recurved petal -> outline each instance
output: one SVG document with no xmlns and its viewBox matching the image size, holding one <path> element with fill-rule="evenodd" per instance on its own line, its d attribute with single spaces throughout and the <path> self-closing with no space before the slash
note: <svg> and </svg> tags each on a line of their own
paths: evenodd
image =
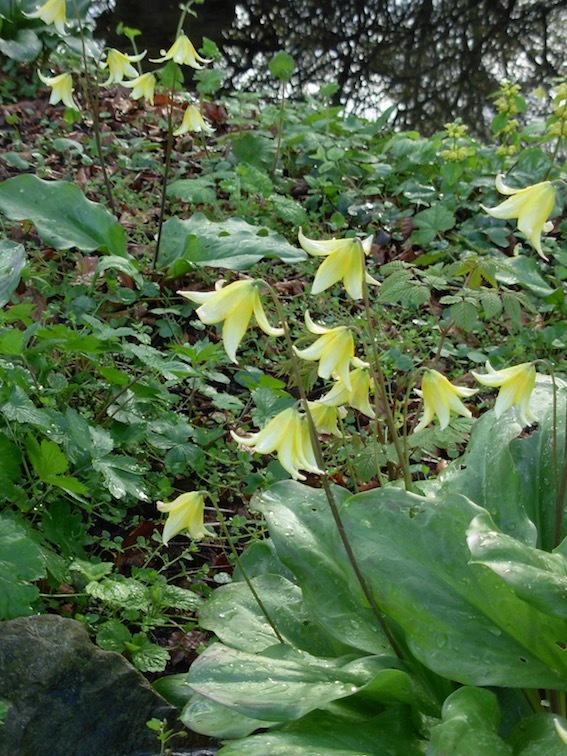
<svg viewBox="0 0 567 756">
<path fill-rule="evenodd" d="M 253 307 L 255 317 L 258 325 L 264 333 L 272 336 L 279 337 L 284 335 L 284 329 L 280 327 L 271 326 L 267 318 L 261 301 L 260 294 L 257 288 L 255 288 Z"/>
<path fill-rule="evenodd" d="M 225 317 L 222 332 L 222 337 L 225 350 L 231 361 L 236 362 L 236 352 L 240 343 L 246 332 L 252 316 L 253 303 L 249 301 L 242 301 L 239 307 L 233 307 Z"/>
<path fill-rule="evenodd" d="M 345 239 L 339 240 L 334 238 L 329 240 L 313 240 L 305 237 L 300 227 L 298 235 L 298 239 L 301 246 L 307 253 L 316 256 L 326 256 L 352 243 L 352 239 Z"/>
<path fill-rule="evenodd" d="M 312 333 L 316 335 L 321 335 L 326 334 L 333 330 L 322 326 L 318 324 L 313 321 L 308 310 L 306 310 L 304 316 L 307 329 Z"/>
<path fill-rule="evenodd" d="M 356 260 L 343 250 L 340 249 L 329 254 L 327 258 L 322 262 L 317 271 L 312 287 L 312 294 L 317 294 L 325 290 L 340 280 L 348 274 L 349 270 L 348 264 L 349 260 L 356 264 Z M 361 291 L 361 284 L 359 280 L 359 287 Z M 362 276 L 362 272 L 360 272 L 360 279 Z M 359 297 L 352 298 L 361 298 L 362 292 Z M 359 264 L 360 270 L 362 266 Z"/>
</svg>

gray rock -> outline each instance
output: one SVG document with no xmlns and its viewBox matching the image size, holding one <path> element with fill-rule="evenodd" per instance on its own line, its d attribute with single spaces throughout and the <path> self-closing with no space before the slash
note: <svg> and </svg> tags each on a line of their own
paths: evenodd
<svg viewBox="0 0 567 756">
<path fill-rule="evenodd" d="M 145 678 L 117 653 L 104 651 L 92 644 L 82 623 L 54 615 L 39 615 L 20 618 L 0 623 L 0 699 L 10 706 L 4 724 L 0 726 L 0 755 L 5 756 L 133 756 L 140 753 L 159 753 L 159 745 L 154 733 L 146 727 L 146 721 L 153 717 L 176 723 L 176 711 L 154 692 Z"/>
</svg>

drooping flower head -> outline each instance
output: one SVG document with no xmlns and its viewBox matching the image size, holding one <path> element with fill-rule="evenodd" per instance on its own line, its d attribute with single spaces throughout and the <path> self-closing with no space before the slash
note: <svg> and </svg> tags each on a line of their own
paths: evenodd
<svg viewBox="0 0 567 756">
<path fill-rule="evenodd" d="M 173 133 L 174 136 L 178 136 L 190 132 L 197 132 L 212 133 L 213 129 L 206 123 L 196 106 L 190 104 L 185 111 L 181 125 Z"/>
<path fill-rule="evenodd" d="M 204 500 L 205 492 L 188 492 L 180 495 L 171 502 L 157 502 L 157 510 L 169 514 L 163 530 L 162 541 L 165 546 L 177 534 L 184 530 L 188 531 L 191 538 L 197 540 L 207 537 L 208 533 L 204 526 Z"/>
<path fill-rule="evenodd" d="M 298 238 L 301 247 L 311 256 L 325 256 L 326 258 L 319 267 L 312 286 L 312 293 L 317 294 L 325 290 L 341 279 L 348 294 L 354 299 L 361 299 L 363 295 L 362 291 L 363 273 L 367 283 L 379 285 L 377 281 L 364 271 L 362 253 L 367 256 L 371 250 L 373 236 L 370 236 L 363 240 L 356 238 L 348 238 L 340 240 L 334 239 L 323 241 L 312 240 L 305 237 L 300 228 Z"/>
<path fill-rule="evenodd" d="M 414 432 L 420 431 L 430 423 L 436 415 L 439 419 L 441 430 L 448 426 L 451 412 L 467 417 L 471 416 L 470 410 L 460 401 L 459 397 L 469 397 L 477 393 L 476 389 L 455 386 L 444 376 L 436 370 L 431 369 L 426 371 L 422 379 L 421 390 L 415 389 L 423 400 L 423 417 L 415 428 Z"/>
<path fill-rule="evenodd" d="M 136 99 L 145 98 L 152 106 L 154 103 L 154 93 L 156 82 L 156 76 L 152 73 L 148 72 L 128 81 L 122 81 L 122 86 L 133 89 L 130 95 L 132 99 Z"/>
<path fill-rule="evenodd" d="M 351 364 L 357 367 L 363 367 L 368 366 L 354 355 L 354 341 L 352 333 L 346 325 L 328 329 L 313 322 L 308 311 L 305 311 L 305 320 L 308 331 L 320 337 L 311 346 L 304 349 L 298 349 L 294 347 L 295 352 L 300 358 L 310 361 L 319 361 L 318 376 L 327 379 L 336 374 L 344 384 L 348 391 L 352 391 L 352 387 L 349 370 Z"/>
<path fill-rule="evenodd" d="M 351 390 L 349 390 L 340 379 L 336 381 L 330 390 L 322 397 L 318 400 L 320 404 L 327 404 L 333 406 L 347 405 L 354 408 L 371 419 L 375 419 L 375 412 L 370 403 L 369 393 L 372 387 L 372 380 L 369 371 L 366 367 L 359 367 L 350 372 Z"/>
<path fill-rule="evenodd" d="M 542 251 L 541 242 L 541 234 L 552 230 L 553 225 L 548 219 L 554 208 L 556 192 L 555 188 L 551 182 L 545 181 L 520 189 L 511 188 L 504 184 L 502 175 L 498 175 L 496 179 L 496 187 L 500 193 L 511 196 L 495 208 L 488 208 L 482 205 L 483 209 L 492 216 L 499 219 L 517 219 L 518 230 L 522 232 L 543 259 L 547 259 Z"/>
<path fill-rule="evenodd" d="M 204 66 L 200 63 L 208 64 L 213 60 L 204 58 L 198 54 L 193 44 L 185 34 L 181 34 L 167 51 L 161 50 L 162 57 L 157 59 L 152 59 L 151 62 L 161 63 L 166 61 L 171 60 L 180 65 L 187 65 L 195 69 L 202 69 Z"/>
<path fill-rule="evenodd" d="M 524 363 L 496 371 L 487 360 L 486 365 L 487 374 L 481 374 L 471 371 L 476 380 L 487 386 L 501 388 L 494 407 L 494 411 L 497 418 L 513 406 L 516 406 L 518 422 L 524 427 L 538 420 L 531 411 L 529 407 L 531 395 L 535 386 L 536 376 L 535 366 L 531 363 Z"/>
<path fill-rule="evenodd" d="M 37 7 L 36 11 L 32 13 L 22 13 L 28 18 L 39 18 L 47 25 L 53 24 L 57 32 L 62 36 L 66 35 L 65 28 L 67 23 L 66 16 L 66 4 L 65 0 L 48 0 L 42 5 Z"/>
<path fill-rule="evenodd" d="M 267 335 L 282 336 L 284 332 L 283 328 L 272 327 L 268 321 L 262 305 L 259 289 L 262 281 L 242 280 L 223 286 L 223 280 L 216 283 L 214 292 L 181 291 L 177 293 L 190 300 L 201 305 L 196 311 L 197 316 L 203 323 L 208 325 L 223 322 L 222 337 L 225 350 L 231 361 L 236 362 L 236 351 L 247 329 L 253 313 L 259 326 Z"/>
<path fill-rule="evenodd" d="M 317 474 L 324 474 L 317 466 L 306 416 L 294 408 L 289 408 L 279 413 L 260 431 L 248 437 L 243 437 L 231 431 L 232 439 L 245 446 L 252 447 L 254 452 L 264 454 L 277 453 L 278 460 L 284 469 L 296 480 L 305 480 L 305 476 L 299 470 L 303 470 Z"/>
<path fill-rule="evenodd" d="M 123 53 L 116 49 L 110 48 L 107 54 L 106 60 L 100 64 L 101 69 L 109 68 L 109 75 L 106 81 L 102 83 L 102 87 L 122 82 L 126 78 L 139 78 L 139 71 L 131 64 L 139 61 L 146 55 L 146 51 L 136 55 L 130 55 Z"/>
<path fill-rule="evenodd" d="M 347 411 L 344 407 L 336 405 L 327 404 L 317 400 L 317 401 L 308 402 L 308 407 L 316 429 L 318 433 L 325 435 L 332 435 L 341 438 L 343 435 L 339 429 L 337 420 L 346 418 Z"/>
<path fill-rule="evenodd" d="M 79 107 L 73 98 L 73 92 L 74 90 L 72 76 L 68 73 L 63 73 L 53 77 L 44 76 L 39 70 L 37 75 L 43 83 L 52 88 L 50 96 L 49 103 L 53 105 L 61 101 L 66 107 L 79 110 Z"/>
</svg>

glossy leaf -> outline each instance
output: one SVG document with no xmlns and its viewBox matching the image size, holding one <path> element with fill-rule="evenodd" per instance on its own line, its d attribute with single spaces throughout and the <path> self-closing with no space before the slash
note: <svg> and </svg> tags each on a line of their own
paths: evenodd
<svg viewBox="0 0 567 756">
<path fill-rule="evenodd" d="M 565 640 L 565 622 L 541 613 L 517 597 L 511 588 L 489 569 L 479 564 L 469 564 L 470 554 L 466 542 L 466 532 L 471 521 L 484 511 L 462 495 L 447 494 L 441 497 L 422 497 L 397 489 L 385 488 L 356 495 L 343 505 L 343 519 L 354 550 L 375 597 L 381 609 L 404 629 L 409 648 L 416 657 L 436 673 L 469 685 L 567 689 L 567 658 L 556 642 Z"/>
<path fill-rule="evenodd" d="M 44 242 L 59 250 L 74 248 L 84 251 L 98 250 L 122 257 L 127 256 L 124 230 L 113 215 L 102 205 L 88 200 L 77 185 L 63 181 L 47 181 L 30 174 L 24 174 L 7 180 L 0 184 L 0 211 L 11 220 L 29 220 L 35 225 L 39 235 Z"/>
<path fill-rule="evenodd" d="M 0 307 L 4 307 L 8 303 L 20 280 L 22 271 L 25 266 L 25 251 L 22 245 L 7 240 L 5 241 L 0 241 Z"/>
</svg>

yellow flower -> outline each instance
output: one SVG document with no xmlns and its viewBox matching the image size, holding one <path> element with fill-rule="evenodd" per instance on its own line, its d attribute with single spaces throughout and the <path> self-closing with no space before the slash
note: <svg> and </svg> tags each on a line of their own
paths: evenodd
<svg viewBox="0 0 567 756">
<path fill-rule="evenodd" d="M 52 88 L 49 103 L 53 105 L 61 101 L 66 107 L 78 110 L 80 109 L 73 98 L 73 81 L 70 73 L 63 73 L 53 77 L 44 76 L 39 70 L 37 75 L 43 83 Z"/>
<path fill-rule="evenodd" d="M 320 326 L 313 322 L 308 311 L 305 311 L 305 320 L 307 328 L 311 333 L 321 336 L 311 346 L 301 350 L 294 347 L 294 351 L 300 358 L 310 361 L 319 361 L 318 373 L 319 377 L 329 379 L 334 372 L 344 384 L 348 391 L 352 391 L 349 369 L 351 363 L 357 367 L 363 367 L 367 365 L 354 356 L 354 340 L 351 332 L 347 326 L 340 326 L 329 329 Z"/>
<path fill-rule="evenodd" d="M 201 305 L 196 311 L 197 317 L 205 324 L 212 324 L 224 321 L 222 335 L 224 347 L 227 354 L 232 361 L 236 362 L 236 351 L 247 329 L 253 313 L 258 325 L 266 334 L 274 336 L 282 336 L 284 332 L 282 328 L 271 327 L 267 319 L 262 304 L 259 291 L 262 281 L 242 280 L 230 284 L 224 287 L 222 281 L 217 282 L 214 292 L 178 291 L 179 294 Z"/>
<path fill-rule="evenodd" d="M 154 103 L 154 93 L 156 81 L 155 75 L 151 73 L 145 73 L 129 81 L 123 81 L 121 85 L 128 88 L 132 88 L 131 97 L 133 99 L 145 98 L 152 106 Z"/>
<path fill-rule="evenodd" d="M 210 133 L 214 131 L 204 120 L 198 109 L 193 105 L 189 105 L 185 111 L 181 126 L 172 133 L 175 137 L 190 132 L 203 132 Z"/>
<path fill-rule="evenodd" d="M 371 251 L 372 235 L 363 240 L 356 238 L 349 238 L 340 240 L 334 239 L 323 241 L 312 240 L 305 237 L 300 228 L 298 238 L 301 247 L 309 254 L 315 256 L 326 256 L 327 258 L 320 266 L 316 274 L 312 288 L 312 293 L 317 294 L 325 290 L 338 281 L 343 280 L 346 291 L 354 299 L 361 299 L 363 295 L 362 291 L 363 273 L 363 262 L 362 253 L 367 256 Z M 367 283 L 379 285 L 379 283 L 366 272 L 365 279 Z"/>
<path fill-rule="evenodd" d="M 432 421 L 435 415 L 439 418 L 440 428 L 444 429 L 448 425 L 451 411 L 466 417 L 471 417 L 471 412 L 463 404 L 458 397 L 469 397 L 477 393 L 477 390 L 463 387 L 457 387 L 450 383 L 448 379 L 436 370 L 429 370 L 423 375 L 421 390 L 415 389 L 417 393 L 423 398 L 424 410 L 422 419 L 416 427 L 414 432 L 420 431 Z"/>
<path fill-rule="evenodd" d="M 524 363 L 497 371 L 493 369 L 487 360 L 486 367 L 488 373 L 484 375 L 471 371 L 476 380 L 484 385 L 492 387 L 501 387 L 495 404 L 494 411 L 497 418 L 514 405 L 517 409 L 518 422 L 524 427 L 538 420 L 529 409 L 530 398 L 534 388 L 536 379 L 535 366 L 531 363 Z"/>
<path fill-rule="evenodd" d="M 206 537 L 208 533 L 204 526 L 204 492 L 188 492 L 180 495 L 171 502 L 157 502 L 157 509 L 162 512 L 169 513 L 163 530 L 162 541 L 165 546 L 177 534 L 186 529 L 191 537 L 196 540 Z"/>
<path fill-rule="evenodd" d="M 372 385 L 372 381 L 369 372 L 366 368 L 356 368 L 350 373 L 351 387 L 350 392 L 341 380 L 337 380 L 329 392 L 319 399 L 319 403 L 334 406 L 345 404 L 356 409 L 371 419 L 375 419 L 375 413 L 373 408 L 370 403 L 369 394 Z"/>
<path fill-rule="evenodd" d="M 103 69 L 108 67 L 109 71 L 108 79 L 101 86 L 105 86 L 122 82 L 125 77 L 131 78 L 139 78 L 139 71 L 131 64 L 141 60 L 147 52 L 145 51 L 137 55 L 127 55 L 113 48 L 108 51 L 106 61 L 99 65 Z"/>
<path fill-rule="evenodd" d="M 66 4 L 65 0 L 48 0 L 43 5 L 39 6 L 34 13 L 23 13 L 28 18 L 39 18 L 47 25 L 53 24 L 57 32 L 63 36 L 67 33 L 65 31 L 66 19 Z"/>
<path fill-rule="evenodd" d="M 187 65 L 196 69 L 201 69 L 204 67 L 200 63 L 209 63 L 213 60 L 204 58 L 197 53 L 193 44 L 185 34 L 181 34 L 167 51 L 161 50 L 162 57 L 158 59 L 152 59 L 151 62 L 159 63 L 171 60 L 180 65 Z"/>
<path fill-rule="evenodd" d="M 298 471 L 303 470 L 317 474 L 324 474 L 317 466 L 313 450 L 306 417 L 294 408 L 288 408 L 277 415 L 260 431 L 247 438 L 241 436 L 231 431 L 232 438 L 242 445 L 253 447 L 254 452 L 264 454 L 275 452 L 281 465 L 294 479 L 305 480 L 305 476 Z"/>
<path fill-rule="evenodd" d="M 340 438 L 343 436 L 338 427 L 338 422 L 339 416 L 342 420 L 347 413 L 345 408 L 340 406 L 327 404 L 320 401 L 307 402 L 317 432 L 326 435 L 333 435 Z"/>
<path fill-rule="evenodd" d="M 542 258 L 546 259 L 541 247 L 541 234 L 552 230 L 553 224 L 547 220 L 554 208 L 556 192 L 555 188 L 550 181 L 541 182 L 522 189 L 517 189 L 506 186 L 503 182 L 503 175 L 498 175 L 496 179 L 496 187 L 500 193 L 512 196 L 494 208 L 488 208 L 482 205 L 483 209 L 495 218 L 504 219 L 517 219 L 517 227 L 526 237 Z"/>
</svg>

